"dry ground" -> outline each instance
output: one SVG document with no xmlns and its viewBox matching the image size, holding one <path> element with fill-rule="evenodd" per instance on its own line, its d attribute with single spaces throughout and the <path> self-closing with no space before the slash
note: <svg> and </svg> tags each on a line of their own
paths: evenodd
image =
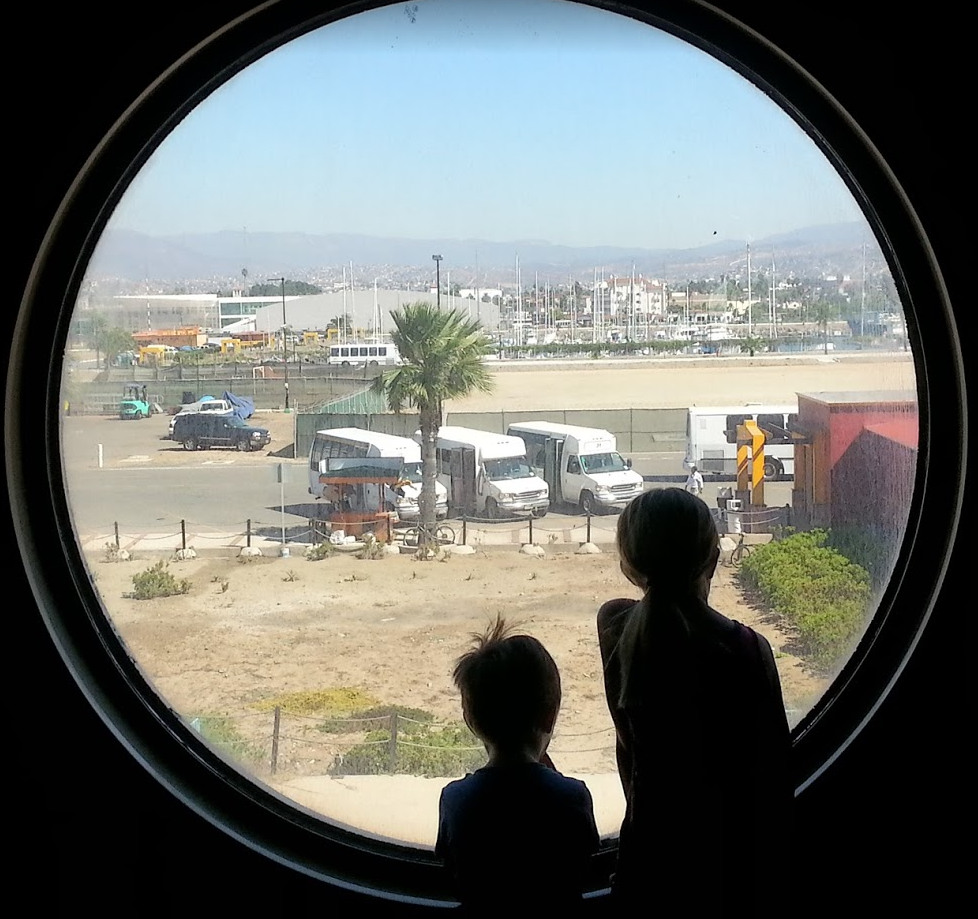
<svg viewBox="0 0 978 919">
<path fill-rule="evenodd" d="M 245 739 L 268 757 L 273 715 L 259 710 L 261 701 L 287 694 L 343 687 L 360 688 L 378 701 L 425 709 L 446 722 L 460 718 L 459 698 L 450 678 L 453 661 L 466 647 L 468 633 L 479 630 L 498 613 L 519 622 L 551 650 L 563 674 L 563 704 L 552 752 L 559 769 L 579 776 L 615 773 L 613 734 L 604 696 L 594 621 L 598 604 L 613 596 L 638 596 L 619 573 L 614 552 L 585 556 L 554 550 L 541 560 L 522 555 L 514 548 L 499 548 L 441 561 L 420 562 L 406 555 L 370 561 L 341 554 L 324 560 L 207 558 L 170 564 L 172 572 L 193 582 L 189 595 L 142 602 L 122 596 L 132 590 L 131 576 L 156 560 L 145 556 L 124 564 L 91 557 L 99 592 L 123 641 L 164 699 L 185 718 L 217 714 L 228 716 Z M 827 682 L 782 649 L 789 637 L 745 603 L 729 569 L 720 567 L 710 596 L 716 608 L 762 631 L 775 649 L 787 707 L 800 715 L 823 690 Z M 357 739 L 320 734 L 316 718 L 285 718 L 282 729 L 276 785 L 326 772 L 335 754 Z M 267 757 L 244 766 L 268 780 Z"/>
</svg>

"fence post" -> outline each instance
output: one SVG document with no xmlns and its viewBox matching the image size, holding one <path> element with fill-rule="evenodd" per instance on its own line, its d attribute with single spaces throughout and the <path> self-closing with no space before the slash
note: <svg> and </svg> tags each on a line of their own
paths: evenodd
<svg viewBox="0 0 978 919">
<path fill-rule="evenodd" d="M 463 513 L 462 518 L 462 545 L 466 545 L 467 535 L 467 519 L 465 513 Z"/>
<path fill-rule="evenodd" d="M 186 542 L 186 531 L 185 520 L 181 519 L 181 535 L 182 549 L 185 551 L 187 547 Z"/>
<path fill-rule="evenodd" d="M 250 518 L 248 518 L 246 526 L 246 543 L 247 547 L 251 548 L 251 526 L 252 522 Z"/>
<path fill-rule="evenodd" d="M 278 747 L 280 728 L 280 706 L 275 706 L 274 711 L 271 759 L 271 773 L 275 774 L 277 770 Z"/>
<path fill-rule="evenodd" d="M 393 712 L 390 717 L 389 764 L 389 774 L 396 774 L 396 751 L 398 724 L 398 716 L 397 712 Z"/>
<path fill-rule="evenodd" d="M 532 512 L 528 522 L 529 524 L 529 544 L 533 546 L 533 519 Z"/>
<path fill-rule="evenodd" d="M 117 550 L 120 549 L 120 542 L 118 522 L 115 522 L 114 525 L 115 545 Z"/>
<path fill-rule="evenodd" d="M 591 513 L 589 509 L 586 516 L 586 542 L 591 543 Z"/>
</svg>

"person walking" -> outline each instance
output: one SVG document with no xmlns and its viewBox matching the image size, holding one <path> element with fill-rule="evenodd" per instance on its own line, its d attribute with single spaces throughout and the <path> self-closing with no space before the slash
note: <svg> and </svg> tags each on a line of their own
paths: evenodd
<svg viewBox="0 0 978 919">
<path fill-rule="evenodd" d="M 695 465 L 691 465 L 689 473 L 685 485 L 685 490 L 695 496 L 700 496 L 704 487 L 704 481 L 702 476 Z"/>
</svg>

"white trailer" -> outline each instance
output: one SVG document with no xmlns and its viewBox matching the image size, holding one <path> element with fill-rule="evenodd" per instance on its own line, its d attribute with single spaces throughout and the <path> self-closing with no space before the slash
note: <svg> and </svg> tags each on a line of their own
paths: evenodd
<svg viewBox="0 0 978 919">
<path fill-rule="evenodd" d="M 737 426 L 748 420 L 754 420 L 765 436 L 764 453 L 764 475 L 767 480 L 794 475 L 794 443 L 790 433 L 797 420 L 798 405 L 766 405 L 752 403 L 740 406 L 696 407 L 688 409 L 686 434 L 687 446 L 684 464 L 688 470 L 694 464 L 702 473 L 735 476 L 737 472 Z"/>
<path fill-rule="evenodd" d="M 421 449 L 415 441 L 409 438 L 351 428 L 321 430 L 316 433 L 310 450 L 309 465 L 309 493 L 322 499 L 326 486 L 319 479 L 326 470 L 327 461 L 334 458 L 344 459 L 386 457 L 403 459 L 402 482 L 396 489 L 385 487 L 385 503 L 398 513 L 399 519 L 410 520 L 419 518 L 419 500 L 421 488 Z M 448 495 L 444 485 L 436 484 L 436 513 L 439 518 L 446 518 L 448 510 Z M 368 490 L 378 486 L 365 486 Z M 377 497 L 368 495 L 368 499 Z"/>
<path fill-rule="evenodd" d="M 437 439 L 438 479 L 448 490 L 449 504 L 454 512 L 486 517 L 490 519 L 528 513 L 541 518 L 549 508 L 549 490 L 545 481 L 533 473 L 526 460 L 526 448 L 521 438 L 455 426 L 442 426 Z M 419 431 L 415 436 L 420 443 Z"/>
<path fill-rule="evenodd" d="M 610 431 L 551 422 L 515 422 L 508 426 L 507 433 L 522 438 L 526 445 L 528 462 L 533 470 L 542 476 L 549 486 L 552 503 L 565 502 L 578 505 L 584 513 L 595 513 L 607 508 L 623 505 L 644 491 L 644 480 L 618 452 L 615 436 Z"/>
</svg>

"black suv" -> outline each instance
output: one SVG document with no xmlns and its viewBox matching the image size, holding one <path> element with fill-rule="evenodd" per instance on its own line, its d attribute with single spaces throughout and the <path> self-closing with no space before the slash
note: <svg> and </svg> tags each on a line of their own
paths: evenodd
<svg viewBox="0 0 978 919">
<path fill-rule="evenodd" d="M 213 446 L 232 447 L 244 452 L 260 449 L 272 440 L 267 429 L 248 426 L 238 417 L 234 415 L 199 412 L 177 417 L 172 436 L 173 440 L 182 443 L 185 450 L 208 449 Z"/>
</svg>

